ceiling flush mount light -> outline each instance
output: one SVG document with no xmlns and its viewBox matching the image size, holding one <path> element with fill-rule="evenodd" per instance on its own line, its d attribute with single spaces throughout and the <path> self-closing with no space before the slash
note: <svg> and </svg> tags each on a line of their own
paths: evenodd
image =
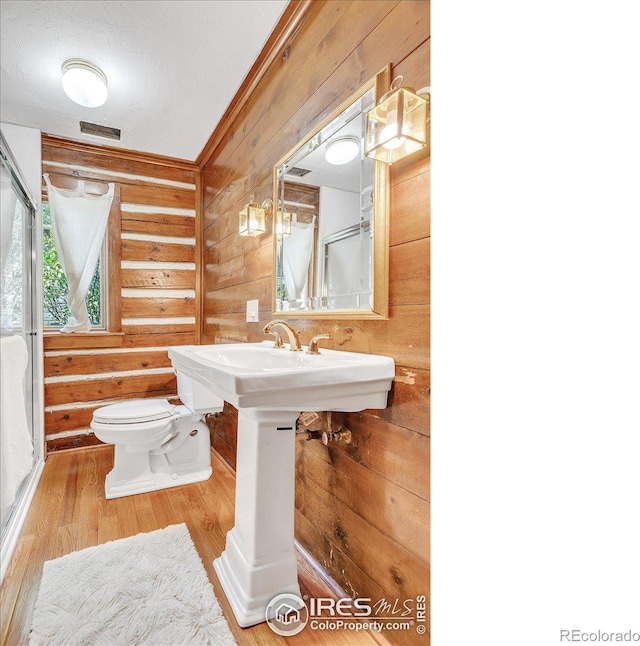
<svg viewBox="0 0 640 646">
<path fill-rule="evenodd" d="M 254 196 L 252 195 L 249 202 L 239 214 L 239 231 L 240 235 L 253 237 L 261 235 L 266 232 L 266 220 L 271 217 L 273 204 L 272 199 L 264 200 L 261 206 L 254 202 Z"/>
<path fill-rule="evenodd" d="M 80 59 L 69 59 L 62 66 L 62 87 L 69 98 L 78 104 L 85 107 L 98 107 L 104 104 L 108 97 L 107 79 L 103 72 L 95 66 L 88 62 Z"/>
<path fill-rule="evenodd" d="M 386 163 L 391 164 L 421 149 L 426 145 L 427 127 L 427 111 L 428 101 L 409 87 L 401 87 L 403 76 L 398 76 L 392 83 L 389 92 L 382 96 L 377 105 L 367 113 L 366 141 L 365 152 L 367 156 Z M 426 97 L 431 96 L 426 92 Z"/>
<path fill-rule="evenodd" d="M 325 158 L 327 162 L 333 165 L 342 165 L 350 162 L 358 156 L 360 149 L 359 138 L 352 136 L 348 136 L 335 139 L 328 143 L 325 150 Z"/>
</svg>

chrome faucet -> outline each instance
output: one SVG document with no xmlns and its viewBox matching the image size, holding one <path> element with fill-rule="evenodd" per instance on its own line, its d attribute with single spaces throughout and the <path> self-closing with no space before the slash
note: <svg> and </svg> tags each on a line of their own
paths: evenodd
<svg viewBox="0 0 640 646">
<path fill-rule="evenodd" d="M 271 320 L 263 329 L 264 334 L 274 334 L 271 329 L 275 326 L 280 326 L 285 330 L 289 338 L 290 350 L 293 351 L 300 351 L 302 350 L 299 338 L 298 333 L 289 326 L 285 321 L 279 320 Z"/>
</svg>

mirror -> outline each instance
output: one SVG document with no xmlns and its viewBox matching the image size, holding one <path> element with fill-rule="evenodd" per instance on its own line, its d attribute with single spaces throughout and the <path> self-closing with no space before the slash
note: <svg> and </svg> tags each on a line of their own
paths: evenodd
<svg viewBox="0 0 640 646">
<path fill-rule="evenodd" d="M 388 87 L 389 71 L 387 67 L 358 91 L 283 157 L 274 168 L 274 315 L 281 317 L 354 318 L 388 318 L 388 166 L 364 156 L 364 142 L 367 112 L 374 107 L 377 99 Z"/>
</svg>

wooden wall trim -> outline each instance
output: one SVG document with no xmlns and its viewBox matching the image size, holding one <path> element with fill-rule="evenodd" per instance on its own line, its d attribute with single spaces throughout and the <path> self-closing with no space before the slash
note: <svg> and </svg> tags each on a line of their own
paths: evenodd
<svg viewBox="0 0 640 646">
<path fill-rule="evenodd" d="M 195 345 L 201 345 L 203 322 L 203 283 L 204 279 L 203 268 L 204 261 L 203 254 L 203 191 L 201 170 L 197 170 L 195 177 L 196 184 L 195 199 L 196 212 L 195 223 L 196 240 L 195 253 L 195 301 L 196 307 L 195 318 Z"/>
<path fill-rule="evenodd" d="M 320 562 L 311 555 L 297 539 L 294 539 L 294 543 L 298 556 L 299 563 L 305 569 L 305 573 L 318 585 L 323 587 L 333 599 L 339 599 L 350 598 L 346 592 L 330 575 Z"/>
<path fill-rule="evenodd" d="M 163 166 L 167 166 L 176 169 L 187 170 L 191 171 L 195 170 L 196 166 L 192 161 L 155 154 L 110 146 L 96 145 L 60 137 L 53 136 L 46 133 L 42 133 L 42 145 L 98 155 L 110 158 L 114 157 L 139 162 Z"/>
<path fill-rule="evenodd" d="M 201 170 L 208 161 L 237 116 L 244 106 L 256 88 L 279 53 L 288 41 L 293 38 L 306 19 L 309 15 L 314 4 L 313 0 L 290 0 L 290 2 L 242 84 L 201 152 L 194 162 Z"/>
<path fill-rule="evenodd" d="M 107 324 L 109 332 L 121 332 L 122 328 L 121 299 L 120 295 L 122 284 L 121 253 L 121 206 L 120 184 L 116 182 L 114 197 L 108 225 L 108 254 L 107 252 L 108 262 L 107 294 L 108 304 L 107 310 L 109 319 Z"/>
</svg>

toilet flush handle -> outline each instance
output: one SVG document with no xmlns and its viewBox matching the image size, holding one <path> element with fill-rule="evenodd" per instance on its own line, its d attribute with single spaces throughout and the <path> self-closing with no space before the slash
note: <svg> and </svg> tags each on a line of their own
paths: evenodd
<svg viewBox="0 0 640 646">
<path fill-rule="evenodd" d="M 166 445 L 178 435 L 178 433 L 176 432 L 169 432 L 165 437 L 160 444 L 161 449 L 162 448 L 166 448 Z"/>
</svg>

